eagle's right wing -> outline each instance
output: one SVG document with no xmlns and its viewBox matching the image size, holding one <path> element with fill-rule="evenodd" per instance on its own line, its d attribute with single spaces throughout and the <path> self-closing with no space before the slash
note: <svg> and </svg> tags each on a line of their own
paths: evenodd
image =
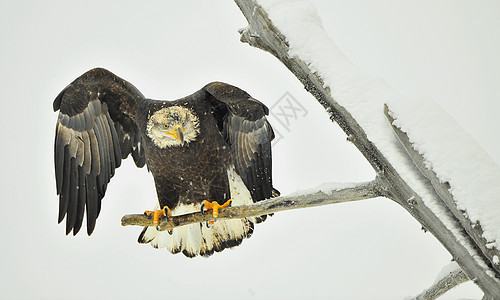
<svg viewBox="0 0 500 300">
<path fill-rule="evenodd" d="M 97 68 L 86 72 L 66 87 L 56 98 L 53 104 L 54 111 L 60 110 L 56 124 L 55 147 L 55 169 L 57 192 L 59 196 L 59 213 L 58 222 L 62 221 L 66 215 L 66 235 L 73 231 L 74 236 L 79 231 L 82 225 L 84 212 L 86 209 L 87 223 L 87 231 L 89 235 L 93 232 L 107 185 L 116 170 L 121 164 L 121 160 L 126 158 L 131 152 L 137 166 L 142 167 L 145 163 L 145 155 L 135 120 L 137 105 L 144 97 L 133 85 L 102 68 Z"/>
<path fill-rule="evenodd" d="M 271 126 L 267 120 L 268 109 L 264 104 L 253 98 L 246 92 L 234 86 L 220 82 L 213 82 L 206 85 L 203 89 L 208 93 L 207 98 L 214 108 L 214 116 L 223 135 L 226 141 L 230 145 L 235 161 L 235 165 L 236 169 L 249 191 L 254 202 L 260 201 L 266 199 L 279 195 L 279 192 L 273 188 L 272 181 L 272 170 L 271 141 L 275 137 Z"/>
</svg>

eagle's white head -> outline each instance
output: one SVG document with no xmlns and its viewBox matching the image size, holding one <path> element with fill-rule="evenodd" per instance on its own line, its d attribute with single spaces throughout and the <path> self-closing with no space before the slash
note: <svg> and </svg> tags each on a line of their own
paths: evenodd
<svg viewBox="0 0 500 300">
<path fill-rule="evenodd" d="M 197 135 L 200 133 L 199 123 L 199 119 L 189 108 L 181 106 L 172 106 L 163 108 L 153 113 L 153 114 L 148 121 L 146 131 L 149 138 L 151 138 L 155 145 L 162 149 L 169 147 L 177 147 L 182 146 L 196 140 Z"/>
</svg>

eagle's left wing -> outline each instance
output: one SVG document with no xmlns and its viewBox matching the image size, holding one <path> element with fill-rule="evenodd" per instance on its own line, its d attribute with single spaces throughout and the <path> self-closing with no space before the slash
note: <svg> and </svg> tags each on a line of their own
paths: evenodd
<svg viewBox="0 0 500 300">
<path fill-rule="evenodd" d="M 87 216 L 87 233 L 91 235 L 100 211 L 101 201 L 104 196 L 107 185 L 122 161 L 131 153 L 137 166 L 142 167 L 145 163 L 145 154 L 134 118 L 137 105 L 144 97 L 134 86 L 105 69 L 95 68 L 80 76 L 65 88 L 56 98 L 53 104 L 54 111 L 59 111 L 58 119 L 56 125 L 56 134 L 54 152 L 57 194 L 59 195 L 59 223 L 66 217 L 66 232 L 76 234 L 82 226 L 84 210 Z"/>
<path fill-rule="evenodd" d="M 244 91 L 231 85 L 219 82 L 214 82 L 207 85 L 203 88 L 207 93 L 207 100 L 211 103 L 214 108 L 214 115 L 218 123 L 219 128 L 227 142 L 230 146 L 236 163 L 236 170 L 250 192 L 254 202 L 270 198 L 278 193 L 272 186 L 272 171 L 271 142 L 274 137 L 274 133 L 266 117 L 269 112 L 267 107 Z"/>
</svg>

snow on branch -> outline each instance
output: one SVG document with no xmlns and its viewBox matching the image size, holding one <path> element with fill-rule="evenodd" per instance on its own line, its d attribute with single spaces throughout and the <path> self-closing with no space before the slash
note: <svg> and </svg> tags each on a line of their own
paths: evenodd
<svg viewBox="0 0 500 300">
<path fill-rule="evenodd" d="M 490 265 L 500 273 L 498 242 L 500 238 L 500 205 L 497 204 L 500 196 L 500 169 L 476 144 L 453 120 L 432 101 L 419 99 L 408 100 L 403 106 L 397 102 L 385 105 L 385 114 L 398 138 L 415 164 L 423 175 L 428 178 L 439 196 L 473 239 L 482 252 L 488 259 Z"/>
<path fill-rule="evenodd" d="M 350 184 L 324 184 L 316 188 L 300 192 L 300 191 L 290 195 L 265 200 L 249 205 L 235 206 L 219 209 L 218 219 L 239 219 L 249 217 L 254 217 L 287 210 L 319 206 L 330 204 L 349 202 L 354 201 L 378 197 L 384 195 L 380 189 L 380 185 L 377 179 L 369 182 Z M 194 223 L 199 223 L 213 220 L 210 210 L 203 215 L 199 212 L 176 216 L 166 219 L 161 220 L 159 227 L 160 231 Z M 123 226 L 131 225 L 148 226 L 153 226 L 153 218 L 142 214 L 125 215 L 121 221 Z"/>
<path fill-rule="evenodd" d="M 271 53 L 293 73 L 310 93 L 321 103 L 332 119 L 344 130 L 349 140 L 357 147 L 374 169 L 387 197 L 397 202 L 438 239 L 458 263 L 466 275 L 474 280 L 485 294 L 485 298 L 491 298 L 495 295 L 500 295 L 500 273 L 492 267 L 491 262 L 478 248 L 477 244 L 433 188 L 429 180 L 420 172 L 397 139 L 383 112 L 384 104 L 395 92 L 382 80 L 359 70 L 340 50 L 326 34 L 315 9 L 308 1 L 302 0 L 287 1 L 283 0 L 234 0 L 248 21 L 248 26 L 240 30 L 241 41 Z"/>
</svg>

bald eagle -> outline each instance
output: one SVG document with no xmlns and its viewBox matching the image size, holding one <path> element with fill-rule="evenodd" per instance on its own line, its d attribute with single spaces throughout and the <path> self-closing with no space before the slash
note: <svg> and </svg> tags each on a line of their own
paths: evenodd
<svg viewBox="0 0 500 300">
<path fill-rule="evenodd" d="M 219 206 L 248 204 L 278 195 L 272 184 L 271 141 L 275 135 L 266 118 L 268 108 L 241 89 L 221 82 L 212 82 L 193 94 L 175 101 L 163 101 L 147 99 L 131 84 L 105 69 L 95 68 L 83 74 L 66 87 L 56 98 L 53 104 L 54 111 L 59 111 L 56 127 L 55 142 L 55 165 L 56 187 L 59 198 L 59 224 L 66 216 L 66 234 L 76 235 L 81 228 L 85 211 L 88 236 L 92 235 L 108 183 L 123 160 L 131 153 L 137 167 L 147 166 L 154 179 L 158 200 L 155 210 L 144 212 L 154 217 L 157 225 L 160 218 L 213 208 L 214 217 Z M 149 243 L 156 248 L 166 248 L 173 254 L 181 252 L 188 257 L 209 256 L 224 249 L 238 245 L 254 231 L 254 224 L 263 221 L 264 217 L 214 221 L 204 224 L 193 224 L 166 231 L 158 231 L 155 226 L 145 227 L 139 237 L 139 243 Z"/>
</svg>

